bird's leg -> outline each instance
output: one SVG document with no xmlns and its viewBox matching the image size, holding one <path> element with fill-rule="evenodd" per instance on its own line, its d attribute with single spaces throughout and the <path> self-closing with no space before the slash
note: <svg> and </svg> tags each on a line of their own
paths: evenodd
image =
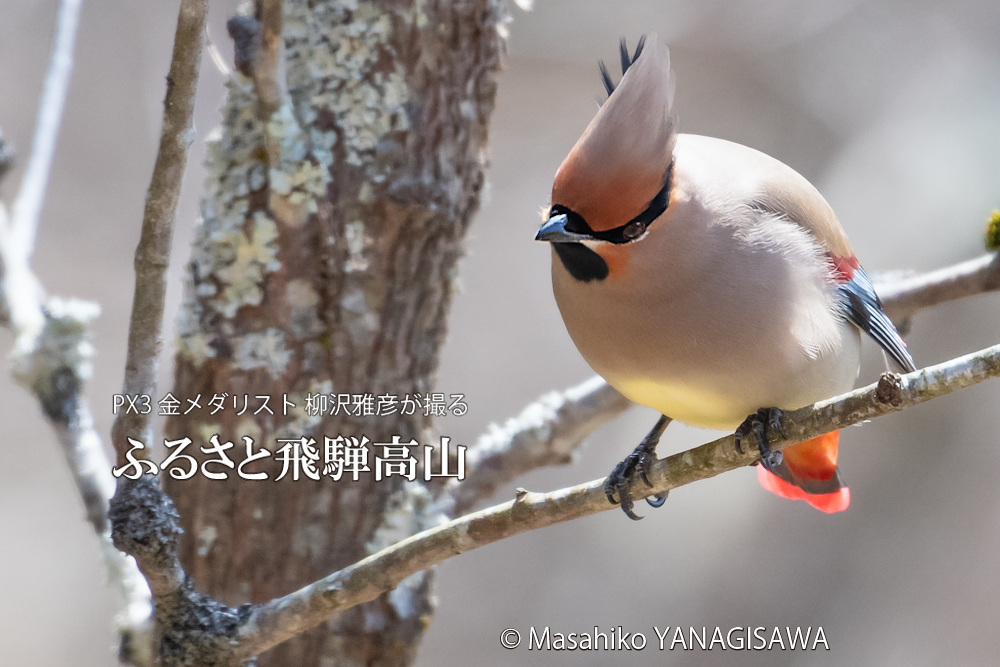
<svg viewBox="0 0 1000 667">
<path fill-rule="evenodd" d="M 643 518 L 632 511 L 634 505 L 629 490 L 629 483 L 637 472 L 645 484 L 652 486 L 647 474 L 652 464 L 657 460 L 656 447 L 665 429 L 672 420 L 662 414 L 657 423 L 630 455 L 617 465 L 605 483 L 605 492 L 611 504 L 619 504 L 624 512 L 635 521 Z M 665 502 L 668 491 L 646 499 L 647 503 L 653 507 L 660 507 Z M 619 500 L 614 499 L 616 494 Z"/>
<path fill-rule="evenodd" d="M 756 413 L 749 415 L 746 419 L 735 431 L 735 445 L 738 452 L 743 454 L 742 442 L 750 433 L 754 433 L 760 454 L 760 462 L 768 472 L 774 472 L 774 468 L 781 465 L 783 458 L 781 452 L 773 452 L 769 446 L 769 433 L 775 432 L 784 437 L 781 425 L 782 411 L 777 408 L 761 408 Z"/>
</svg>

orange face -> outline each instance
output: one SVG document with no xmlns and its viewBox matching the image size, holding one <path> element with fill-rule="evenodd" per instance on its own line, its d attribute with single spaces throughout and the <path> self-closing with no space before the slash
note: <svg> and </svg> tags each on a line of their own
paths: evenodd
<svg viewBox="0 0 1000 667">
<path fill-rule="evenodd" d="M 581 169 L 581 151 L 573 150 L 557 171 L 552 190 L 552 202 L 570 209 L 584 219 L 591 230 L 600 232 L 615 229 L 624 225 L 644 211 L 664 185 L 664 169 L 633 169 L 626 172 L 620 169 L 609 172 L 590 162 L 590 169 Z"/>
<path fill-rule="evenodd" d="M 604 243 L 593 249 L 598 253 L 608 266 L 609 276 L 619 276 L 624 274 L 628 267 L 630 251 L 626 245 L 621 245 L 608 243 Z"/>
</svg>

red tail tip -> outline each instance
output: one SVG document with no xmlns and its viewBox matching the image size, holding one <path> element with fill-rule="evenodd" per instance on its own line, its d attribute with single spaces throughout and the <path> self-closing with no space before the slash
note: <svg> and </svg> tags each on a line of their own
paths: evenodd
<svg viewBox="0 0 1000 667">
<path fill-rule="evenodd" d="M 825 494 L 809 494 L 781 479 L 758 464 L 757 473 L 759 482 L 765 489 L 781 497 L 796 500 L 803 500 L 813 507 L 827 513 L 833 513 L 846 510 L 850 502 L 850 493 L 848 487 L 843 487 L 834 492 Z"/>
</svg>

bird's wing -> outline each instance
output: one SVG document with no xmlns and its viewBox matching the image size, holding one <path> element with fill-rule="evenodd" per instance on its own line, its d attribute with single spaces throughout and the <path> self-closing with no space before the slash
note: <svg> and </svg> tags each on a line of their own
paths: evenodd
<svg viewBox="0 0 1000 667">
<path fill-rule="evenodd" d="M 782 174 L 782 178 L 768 180 L 754 198 L 753 206 L 760 210 L 779 215 L 798 224 L 809 232 L 826 252 L 831 264 L 841 311 L 846 318 L 876 341 L 903 370 L 910 372 L 917 370 L 904 342 L 888 317 L 869 277 L 860 265 L 840 224 L 831 208 L 814 187 L 803 177 L 789 169 L 790 174 Z"/>
<path fill-rule="evenodd" d="M 837 285 L 837 291 L 843 312 L 849 320 L 873 338 L 893 359 L 906 372 L 916 371 L 916 366 L 903 341 L 888 316 L 884 313 L 882 304 L 867 273 L 859 265 L 848 280 Z"/>
</svg>

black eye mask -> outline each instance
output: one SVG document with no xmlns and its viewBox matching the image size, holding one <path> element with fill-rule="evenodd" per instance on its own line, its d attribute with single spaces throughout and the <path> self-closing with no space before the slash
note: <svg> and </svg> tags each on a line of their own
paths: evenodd
<svg viewBox="0 0 1000 667">
<path fill-rule="evenodd" d="M 672 180 L 672 161 L 665 175 L 663 186 L 650 202 L 644 211 L 634 218 L 621 226 L 605 231 L 596 231 L 592 229 L 583 217 L 564 206 L 556 204 L 550 208 L 549 218 L 562 214 L 567 216 L 566 230 L 591 237 L 596 240 L 600 240 L 617 244 L 627 243 L 641 236 L 649 225 L 665 211 L 669 202 L 669 197 Z"/>
</svg>

